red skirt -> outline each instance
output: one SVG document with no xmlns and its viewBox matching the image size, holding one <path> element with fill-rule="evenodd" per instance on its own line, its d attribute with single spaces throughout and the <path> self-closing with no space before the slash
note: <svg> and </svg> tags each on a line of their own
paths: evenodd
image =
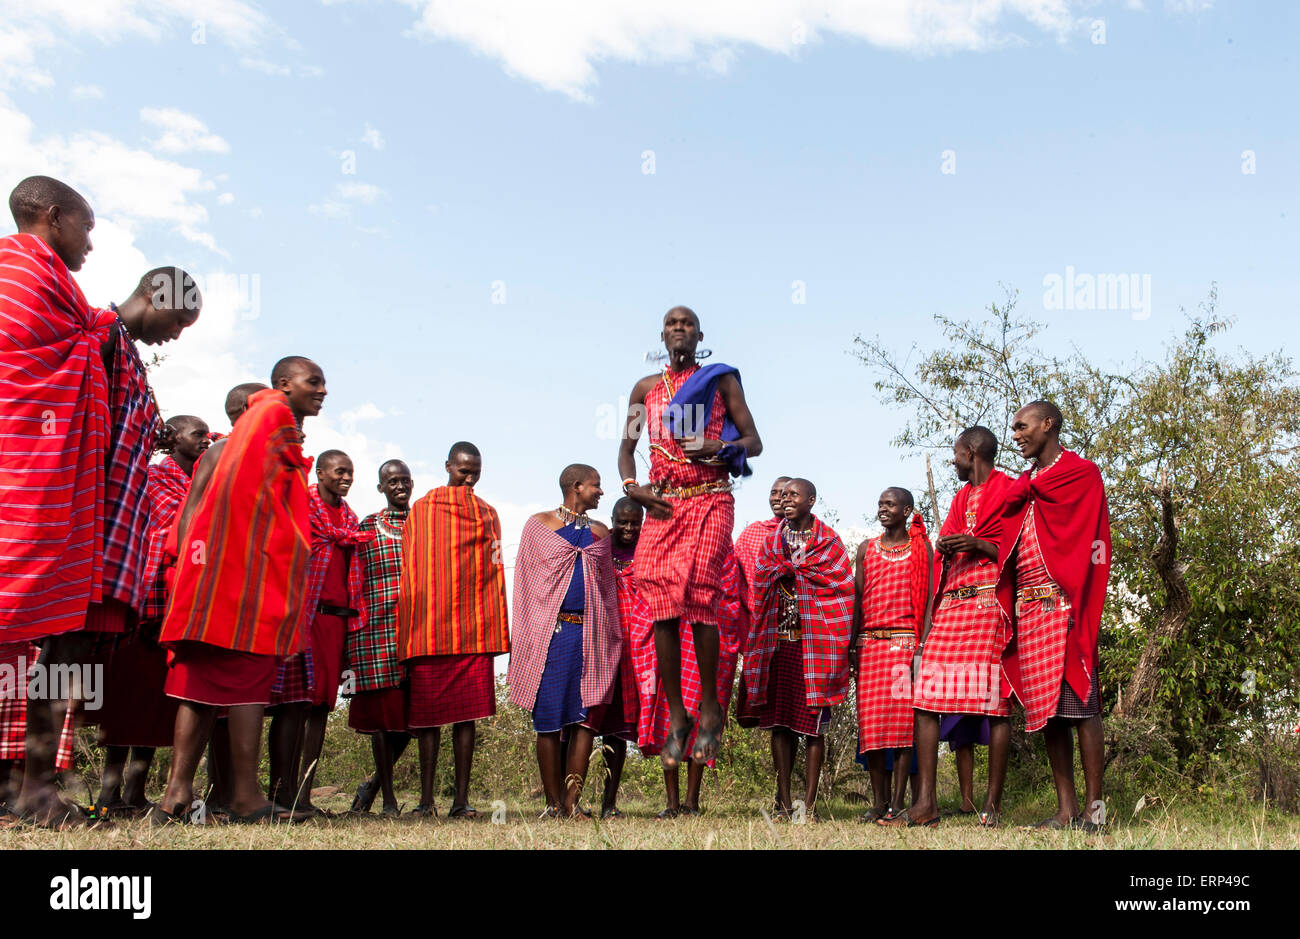
<svg viewBox="0 0 1300 939">
<path fill-rule="evenodd" d="M 120 637 L 108 663 L 103 707 L 99 714 L 100 731 L 99 742 L 104 746 L 167 747 L 173 744 L 175 719 L 179 703 L 164 692 L 168 674 L 167 651 L 155 642 L 136 633 Z"/>
<path fill-rule="evenodd" d="M 172 647 L 170 668 L 164 685 L 167 696 L 198 704 L 226 707 L 245 705 L 265 705 L 269 703 L 277 666 L 277 657 L 231 650 L 196 641 L 181 641 Z"/>
<path fill-rule="evenodd" d="M 749 704 L 742 677 L 741 699 L 738 711 L 738 721 L 743 726 L 756 726 L 764 730 L 781 727 L 805 736 L 819 736 L 829 722 L 829 708 L 812 708 L 808 707 L 802 639 L 797 641 L 779 640 L 769 666 L 767 696 L 764 704 L 754 707 Z"/>
<path fill-rule="evenodd" d="M 312 620 L 310 631 L 310 675 L 307 668 L 307 656 L 302 653 L 287 657 L 282 661 L 276 681 L 272 704 L 307 702 L 315 706 L 333 710 L 337 703 L 337 694 L 342 675 L 344 647 L 347 630 L 347 619 L 319 613 Z"/>
<path fill-rule="evenodd" d="M 497 712 L 492 657 L 489 653 L 416 657 L 408 662 L 410 680 L 407 719 L 407 727 L 411 729 L 430 728 L 489 717 Z"/>
<path fill-rule="evenodd" d="M 359 692 L 350 699 L 348 710 L 348 727 L 360 733 L 369 734 L 381 732 L 399 732 L 407 730 L 407 695 L 402 687 L 394 687 L 365 692 Z"/>
<path fill-rule="evenodd" d="M 932 625 L 922 653 L 919 682 L 914 690 L 913 704 L 916 709 L 945 714 L 960 714 L 1006 716 L 1010 714 L 1010 701 L 1001 696 L 1001 653 L 1007 639 L 1004 620 L 993 592 L 989 591 L 964 599 L 945 597 L 935 610 Z"/>
<path fill-rule="evenodd" d="M 863 635 L 859 640 L 857 687 L 857 712 L 859 736 L 859 752 L 890 748 L 912 746 L 914 721 L 911 687 L 911 666 L 915 645 L 914 635 L 907 633 L 890 639 L 873 639 Z"/>
<path fill-rule="evenodd" d="M 1025 711 L 1026 732 L 1034 732 L 1042 729 L 1050 718 L 1056 716 L 1065 672 L 1066 643 L 1072 614 L 1063 594 L 1055 598 L 1055 609 L 1045 610 L 1041 600 L 1016 601 L 1017 627 L 1014 641 L 1018 649 L 1022 688 L 1015 694 Z"/>
</svg>

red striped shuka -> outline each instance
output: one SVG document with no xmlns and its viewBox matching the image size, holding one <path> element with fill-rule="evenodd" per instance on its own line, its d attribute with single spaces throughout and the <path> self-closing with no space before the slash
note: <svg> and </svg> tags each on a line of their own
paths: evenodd
<svg viewBox="0 0 1300 939">
<path fill-rule="evenodd" d="M 303 457 L 300 432 L 283 393 L 268 388 L 253 395 L 226 443 L 178 552 L 175 580 L 159 640 L 166 646 L 192 640 L 235 651 L 283 657 L 301 649 L 301 628 L 311 541 L 307 485 L 308 460 Z"/>
<path fill-rule="evenodd" d="M 62 260 L 38 236 L 21 234 L 0 238 L 0 559 L 0 643 L 32 640 L 84 628 L 88 604 L 102 599 L 105 454 L 109 441 L 108 383 L 99 349 L 115 319 L 111 312 L 91 308 Z"/>
<path fill-rule="evenodd" d="M 501 528 L 498 513 L 467 486 L 434 488 L 411 506 L 403 530 L 401 577 L 397 609 L 397 652 L 399 661 L 425 656 L 508 653 L 510 649 Z"/>
</svg>

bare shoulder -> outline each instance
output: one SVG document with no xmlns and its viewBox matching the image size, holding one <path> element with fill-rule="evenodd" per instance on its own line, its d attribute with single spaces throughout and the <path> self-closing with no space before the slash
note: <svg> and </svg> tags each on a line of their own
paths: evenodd
<svg viewBox="0 0 1300 939">
<path fill-rule="evenodd" d="M 660 379 L 660 374 L 651 374 L 638 380 L 633 387 L 630 397 L 631 403 L 643 402 L 648 393 Z"/>
<path fill-rule="evenodd" d="M 602 523 L 593 520 L 590 523 L 590 528 L 595 539 L 602 539 L 608 537 L 610 534 L 608 527 Z"/>
</svg>

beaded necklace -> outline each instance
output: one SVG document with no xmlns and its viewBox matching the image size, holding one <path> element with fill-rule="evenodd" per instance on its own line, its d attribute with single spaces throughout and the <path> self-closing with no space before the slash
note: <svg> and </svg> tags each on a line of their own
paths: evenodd
<svg viewBox="0 0 1300 939">
<path fill-rule="evenodd" d="M 587 513 L 576 513 L 569 509 L 565 506 L 561 505 L 554 511 L 558 518 L 566 524 L 573 524 L 577 529 L 589 528 L 591 523 Z"/>
<path fill-rule="evenodd" d="M 895 546 L 885 546 L 881 539 L 877 539 L 875 543 L 877 551 L 883 560 L 892 563 L 896 563 L 906 561 L 910 555 L 910 540 L 901 545 Z"/>
</svg>

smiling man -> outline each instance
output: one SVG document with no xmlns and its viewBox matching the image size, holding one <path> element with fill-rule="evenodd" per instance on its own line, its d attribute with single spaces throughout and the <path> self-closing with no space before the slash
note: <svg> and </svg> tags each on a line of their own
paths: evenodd
<svg viewBox="0 0 1300 939">
<path fill-rule="evenodd" d="M 618 460 L 624 493 L 647 509 L 636 557 L 638 586 L 653 614 L 656 656 L 670 710 L 670 734 L 660 756 L 665 768 L 675 768 L 684 757 L 693 726 L 681 692 L 681 624 L 686 621 L 692 630 L 702 692 L 698 732 L 690 752 L 693 763 L 705 763 L 715 758 L 726 719 L 716 692 L 720 639 L 717 610 L 722 589 L 723 569 L 734 525 L 734 501 L 728 476 L 751 475 L 746 457 L 759 456 L 763 447 L 747 404 L 737 368 L 719 364 L 700 368 L 695 351 L 703 337 L 698 316 L 689 308 L 678 306 L 664 315 L 661 336 L 670 360 L 663 372 L 640 379 L 632 389 Z M 644 429 L 650 449 L 649 485 L 636 481 L 636 448 Z"/>
<path fill-rule="evenodd" d="M 271 373 L 272 388 L 250 396 L 248 409 L 234 426 L 201 497 L 188 499 L 175 533 L 180 550 L 173 590 L 160 640 L 174 652 L 165 690 L 181 702 L 176 719 L 173 761 L 166 792 L 153 816 L 161 821 L 189 819 L 194 775 L 218 710 L 227 707 L 231 757 L 230 806 L 233 821 L 288 820 L 289 813 L 265 799 L 257 783 L 257 768 L 264 710 L 275 678 L 278 659 L 299 652 L 304 641 L 302 625 L 311 542 L 307 466 L 301 447 L 303 420 L 320 412 L 326 392 L 324 372 L 309 359 L 296 356 L 280 360 Z"/>
<path fill-rule="evenodd" d="M 411 739 L 407 722 L 407 695 L 403 684 L 404 674 L 397 652 L 397 612 L 403 558 L 402 541 L 413 485 L 410 469 L 402 460 L 390 460 L 379 466 L 377 490 L 386 497 L 386 508 L 363 519 L 359 530 L 374 534 L 375 540 L 358 547 L 357 561 L 362 571 L 364 600 L 359 628 L 347 635 L 346 660 L 356 683 L 348 710 L 348 726 L 354 730 L 370 736 L 376 773 L 359 786 L 353 811 L 368 812 L 376 794 L 383 793 L 382 814 L 395 816 L 400 811 L 393 790 L 392 767 Z"/>
<path fill-rule="evenodd" d="M 475 739 L 475 721 L 496 714 L 493 658 L 510 650 L 500 519 L 493 508 L 473 492 L 482 472 L 482 455 L 474 444 L 463 440 L 452 445 L 446 461 L 447 483 L 430 491 L 412 507 L 403 532 L 403 563 L 398 605 L 397 658 L 407 664 L 409 683 L 407 726 L 418 738 L 421 768 L 421 798 L 415 813 L 436 816 L 433 788 L 442 726 L 452 725 L 452 746 L 455 769 L 455 793 L 448 817 L 472 819 L 479 813 L 467 801 Z"/>
<path fill-rule="evenodd" d="M 374 540 L 373 534 L 359 532 L 359 519 L 345 500 L 354 480 L 354 466 L 349 456 L 339 449 L 321 452 L 315 462 L 317 483 L 308 490 L 312 546 L 300 628 L 305 636 L 304 651 L 281 662 L 272 694 L 274 713 L 270 731 L 271 767 L 268 795 L 272 801 L 322 814 L 312 803 L 310 795 L 330 713 L 335 707 L 343 669 L 343 655 L 348 631 L 359 627 L 363 603 L 362 572 L 354 557 L 357 545 Z"/>
<path fill-rule="evenodd" d="M 1031 468 L 1009 487 L 1004 504 L 1002 534 L 998 554 L 997 600 L 1015 632 L 1001 659 L 1007 687 L 1024 709 L 1027 732 L 1043 730 L 1058 800 L 1057 812 L 1037 825 L 1045 830 L 1079 827 L 1096 832 L 1106 823 L 1102 792 L 1104 749 L 1098 677 L 1100 624 L 1111 560 L 1109 515 L 1101 473 L 1094 464 L 1059 446 L 1063 415 L 1052 401 L 1033 401 L 1016 412 L 1012 425 L 1013 439 Z M 1086 814 L 1080 811 L 1074 782 L 1072 729 L 1077 731 L 1085 784 Z"/>
</svg>

